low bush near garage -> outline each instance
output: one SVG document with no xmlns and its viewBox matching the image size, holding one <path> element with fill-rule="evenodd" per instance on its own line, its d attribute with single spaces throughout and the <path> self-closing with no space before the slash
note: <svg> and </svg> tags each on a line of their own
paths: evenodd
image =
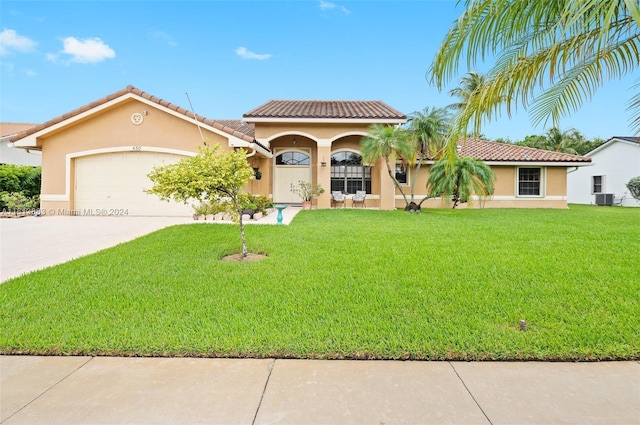
<svg viewBox="0 0 640 425">
<path fill-rule="evenodd" d="M 525 359 L 582 360 L 640 359 L 640 254 L 638 250 L 640 209 L 574 206 L 569 210 L 428 210 L 418 214 L 347 209 L 301 211 L 290 226 L 247 226 L 251 251 L 269 254 L 262 262 L 230 263 L 219 260 L 239 247 L 236 227 L 229 225 L 183 225 L 164 229 L 131 242 L 65 264 L 17 278 L 0 285 L 0 353 L 59 354 L 389 359 Z M 519 320 L 526 320 L 527 332 L 520 331 Z"/>
<path fill-rule="evenodd" d="M 21 166 L 9 164 L 2 164 L 0 167 L 0 211 L 9 211 L 33 209 L 39 207 L 39 197 L 41 189 L 41 167 L 27 166 Z"/>
</svg>

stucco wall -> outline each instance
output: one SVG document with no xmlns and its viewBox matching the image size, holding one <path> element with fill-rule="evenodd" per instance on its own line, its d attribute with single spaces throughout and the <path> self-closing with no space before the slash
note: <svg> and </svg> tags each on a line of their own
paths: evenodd
<svg viewBox="0 0 640 425">
<path fill-rule="evenodd" d="M 320 124 L 288 123 L 283 124 L 273 123 L 256 123 L 255 134 L 256 139 L 260 141 L 265 140 L 272 140 L 274 136 L 281 134 L 308 134 L 317 139 L 328 140 L 332 140 L 345 133 L 354 132 L 367 133 L 368 124 L 342 124 L 324 123 Z"/>
<path fill-rule="evenodd" d="M 623 206 L 640 206 L 640 201 L 633 199 L 628 192 L 625 184 L 633 177 L 640 176 L 640 144 L 624 141 L 619 141 L 614 139 L 591 155 L 592 165 L 569 170 L 567 177 L 568 187 L 568 202 L 580 204 L 595 204 L 595 196 L 592 190 L 592 176 L 603 176 L 603 193 L 610 193 L 615 195 L 615 203 L 624 197 Z"/>
<path fill-rule="evenodd" d="M 73 123 L 52 134 L 40 138 L 36 141 L 42 149 L 42 208 L 55 210 L 62 209 L 73 209 L 73 193 L 74 159 L 67 160 L 67 155 L 75 156 L 81 152 L 105 149 L 118 148 L 145 151 L 161 148 L 181 151 L 196 152 L 199 146 L 203 145 L 198 129 L 194 124 L 138 101 L 131 99 L 96 113 L 84 120 Z M 205 140 L 210 144 L 219 143 L 223 151 L 229 149 L 227 138 L 203 129 Z M 142 124 L 136 125 L 131 122 L 132 113 L 147 111 Z M 47 200 L 47 198 L 59 198 L 59 200 Z M 61 199 L 68 194 L 68 200 Z"/>
<path fill-rule="evenodd" d="M 567 208 L 566 193 L 566 167 L 543 167 L 543 185 L 542 190 L 545 196 L 539 197 L 516 197 L 516 190 L 517 184 L 516 179 L 518 167 L 513 165 L 492 165 L 491 167 L 496 177 L 494 195 L 482 202 L 478 200 L 472 200 L 471 204 L 460 204 L 458 208 L 478 207 L 495 208 Z M 429 174 L 429 165 L 423 165 L 418 176 L 415 191 L 415 199 L 419 202 L 427 194 L 426 185 Z M 451 204 L 444 201 L 440 198 L 426 200 L 422 205 L 423 208 L 451 208 Z M 396 189 L 395 204 L 396 208 L 404 208 L 405 204 L 400 191 Z M 408 198 L 411 190 L 410 185 L 403 185 L 403 189 Z M 415 171 L 411 169 L 409 177 L 409 184 Z"/>
</svg>

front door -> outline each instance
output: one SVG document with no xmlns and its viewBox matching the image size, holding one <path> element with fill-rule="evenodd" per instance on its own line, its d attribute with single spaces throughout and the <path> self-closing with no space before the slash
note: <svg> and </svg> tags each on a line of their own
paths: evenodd
<svg viewBox="0 0 640 425">
<path fill-rule="evenodd" d="M 302 199 L 291 190 L 297 187 L 299 181 L 311 181 L 310 152 L 306 152 L 301 150 L 289 150 L 278 154 L 275 158 L 274 188 L 273 199 L 275 203 L 301 203 Z"/>
</svg>

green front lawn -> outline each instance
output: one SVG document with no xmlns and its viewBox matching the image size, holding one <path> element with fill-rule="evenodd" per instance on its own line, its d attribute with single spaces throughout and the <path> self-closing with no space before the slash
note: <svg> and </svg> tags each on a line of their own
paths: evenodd
<svg viewBox="0 0 640 425">
<path fill-rule="evenodd" d="M 640 208 L 572 206 L 570 210 L 428 210 L 416 215 L 400 211 L 324 210 L 300 212 L 290 226 L 246 226 L 250 251 L 268 253 L 266 260 L 248 263 L 221 262 L 220 257 L 240 249 L 238 228 L 231 225 L 186 225 L 170 227 L 123 245 L 0 284 L 0 353 L 210 356 L 386 359 L 639 359 L 640 351 Z M 518 321 L 525 318 L 529 331 L 518 330 Z"/>
</svg>

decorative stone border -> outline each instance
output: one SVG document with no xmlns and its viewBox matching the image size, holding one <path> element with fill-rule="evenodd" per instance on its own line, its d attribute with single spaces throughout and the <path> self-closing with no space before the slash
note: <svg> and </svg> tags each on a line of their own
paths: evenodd
<svg viewBox="0 0 640 425">
<path fill-rule="evenodd" d="M 194 215 L 194 220 L 199 221 L 232 221 L 231 215 L 224 213 L 218 213 L 214 215 L 200 215 L 198 216 Z M 245 222 L 258 221 L 264 217 L 276 212 L 276 208 L 268 208 L 266 216 L 259 212 L 258 212 L 253 215 L 253 219 L 251 219 L 249 215 L 245 213 L 242 217 L 244 223 Z"/>
</svg>

